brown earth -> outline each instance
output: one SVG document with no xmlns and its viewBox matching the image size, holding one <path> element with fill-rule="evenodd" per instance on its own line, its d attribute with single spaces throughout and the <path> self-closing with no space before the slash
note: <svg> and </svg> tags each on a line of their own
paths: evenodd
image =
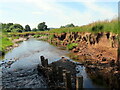
<svg viewBox="0 0 120 90">
<path fill-rule="evenodd" d="M 118 45 L 117 36 L 116 34 L 108 33 L 89 33 L 77 32 L 74 32 L 70 33 L 66 33 L 58 34 L 54 34 L 54 38 L 51 40 L 49 40 L 49 42 L 57 46 L 64 47 L 66 48 L 68 44 L 75 43 L 79 44 L 71 49 L 73 50 L 69 50 L 72 52 L 71 58 L 72 56 L 72 59 L 76 59 L 77 61 L 81 62 L 86 65 L 86 70 L 87 70 L 89 75 L 92 76 L 93 80 L 96 78 L 98 79 L 99 77 L 101 80 L 105 80 L 107 85 L 109 85 L 109 87 L 114 89 L 115 88 L 120 88 L 120 72 L 117 65 L 117 57 Z"/>
<path fill-rule="evenodd" d="M 63 47 L 67 47 L 67 45 L 73 43 L 77 43 L 78 45 L 78 46 L 73 48 L 73 49 L 70 51 L 74 53 L 78 56 L 79 60 L 82 56 L 88 57 L 93 61 L 100 61 L 100 62 L 104 61 L 108 62 L 112 60 L 117 61 L 117 49 L 118 47 L 117 36 L 116 34 L 108 33 L 98 33 L 94 34 L 90 33 L 85 33 L 73 32 L 71 33 L 66 33 L 58 34 L 54 34 L 54 38 L 51 40 L 49 40 L 51 43 L 56 45 L 57 46 Z"/>
</svg>

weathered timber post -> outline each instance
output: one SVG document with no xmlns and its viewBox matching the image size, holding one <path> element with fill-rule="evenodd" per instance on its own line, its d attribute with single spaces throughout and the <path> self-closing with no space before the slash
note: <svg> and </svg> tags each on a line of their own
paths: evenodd
<svg viewBox="0 0 120 90">
<path fill-rule="evenodd" d="M 45 60 L 44 56 L 40 56 L 41 61 L 41 65 L 44 66 L 44 60 Z"/>
<path fill-rule="evenodd" d="M 65 74 L 65 78 L 66 78 L 65 82 L 66 90 L 72 90 L 72 86 L 71 79 L 71 75 L 70 71 L 67 71 Z"/>
<path fill-rule="evenodd" d="M 58 73 L 59 77 L 58 77 L 60 82 L 64 81 L 63 80 L 63 76 L 62 73 L 63 75 L 63 70 L 62 66 L 59 66 L 58 69 Z"/>
<path fill-rule="evenodd" d="M 45 59 L 44 62 L 44 66 L 47 67 L 48 65 L 48 59 Z"/>
<path fill-rule="evenodd" d="M 40 56 L 41 62 L 41 64 L 43 67 L 47 67 L 48 65 L 48 59 L 45 59 L 44 56 Z"/>
<path fill-rule="evenodd" d="M 82 90 L 83 88 L 83 76 L 80 76 L 76 77 L 76 90 Z"/>
</svg>

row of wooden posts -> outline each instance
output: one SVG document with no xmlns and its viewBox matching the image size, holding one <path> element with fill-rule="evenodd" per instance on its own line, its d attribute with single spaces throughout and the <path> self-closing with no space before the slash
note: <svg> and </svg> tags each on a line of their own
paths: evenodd
<svg viewBox="0 0 120 90">
<path fill-rule="evenodd" d="M 60 82 L 64 82 L 65 83 L 65 88 L 66 88 L 66 90 L 72 89 L 72 80 L 71 79 L 74 78 L 76 80 L 76 85 L 75 85 L 76 90 L 79 90 L 83 88 L 83 76 L 71 77 L 72 75 L 71 75 L 71 72 L 66 70 L 66 69 L 63 69 L 63 67 L 62 66 L 58 66 L 58 68 L 57 69 L 54 67 L 52 68 L 53 69 L 53 72 L 54 74 L 58 72 L 58 76 L 57 77 L 59 77 L 59 80 Z M 47 67 L 48 66 L 48 59 L 45 59 L 44 56 L 40 56 L 40 59 L 41 59 L 41 64 L 43 67 Z M 54 66 L 54 65 L 53 65 Z"/>
</svg>

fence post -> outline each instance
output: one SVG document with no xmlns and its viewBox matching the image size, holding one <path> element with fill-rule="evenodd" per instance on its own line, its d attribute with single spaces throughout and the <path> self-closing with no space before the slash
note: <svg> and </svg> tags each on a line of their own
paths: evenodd
<svg viewBox="0 0 120 90">
<path fill-rule="evenodd" d="M 76 90 L 82 90 L 83 88 L 83 76 L 80 76 L 76 77 Z"/>
</svg>

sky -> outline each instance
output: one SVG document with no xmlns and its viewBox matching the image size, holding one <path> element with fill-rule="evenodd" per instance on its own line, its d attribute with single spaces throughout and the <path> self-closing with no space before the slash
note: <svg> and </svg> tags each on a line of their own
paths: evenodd
<svg viewBox="0 0 120 90">
<path fill-rule="evenodd" d="M 75 25 L 79 26 L 88 24 L 95 21 L 102 20 L 106 20 L 106 19 L 110 20 L 118 16 L 118 1 L 120 0 L 0 0 L 0 22 L 3 23 L 10 23 L 10 22 L 14 23 L 18 23 L 24 26 L 28 24 L 29 25 L 33 28 L 37 27 L 38 24 L 42 22 L 46 22 L 46 24 L 48 27 L 52 27 L 57 28 L 64 25 L 72 23 Z"/>
</svg>

